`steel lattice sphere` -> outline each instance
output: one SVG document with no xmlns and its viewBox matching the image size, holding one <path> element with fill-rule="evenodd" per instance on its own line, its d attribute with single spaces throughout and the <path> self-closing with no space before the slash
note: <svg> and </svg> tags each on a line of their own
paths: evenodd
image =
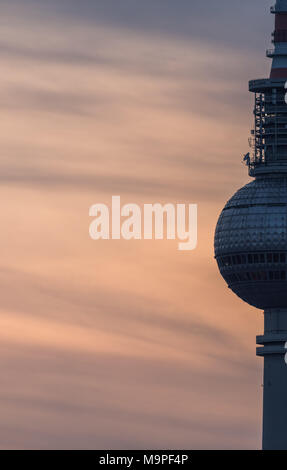
<svg viewBox="0 0 287 470">
<path fill-rule="evenodd" d="M 221 274 L 233 292 L 246 302 L 258 308 L 263 309 L 286 307 L 287 303 L 287 277 L 286 273 L 287 263 L 287 177 L 270 177 L 259 177 L 238 191 L 228 202 L 220 215 L 215 232 L 215 255 Z"/>
</svg>

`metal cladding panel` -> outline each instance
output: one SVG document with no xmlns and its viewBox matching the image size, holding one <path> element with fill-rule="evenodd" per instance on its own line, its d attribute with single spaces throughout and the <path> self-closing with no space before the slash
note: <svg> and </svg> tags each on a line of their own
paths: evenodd
<svg viewBox="0 0 287 470">
<path fill-rule="evenodd" d="M 257 308 L 263 310 L 270 308 L 286 308 L 287 294 L 286 290 L 287 288 L 287 283 L 279 281 L 270 283 L 267 282 L 258 286 L 258 282 L 255 282 L 244 285 L 245 284 L 231 285 L 230 287 L 233 292 L 244 301 Z"/>
<path fill-rule="evenodd" d="M 276 12 L 277 12 L 277 11 L 281 13 L 282 12 L 287 12 L 287 0 L 276 0 L 275 8 Z"/>
<path fill-rule="evenodd" d="M 266 177 L 264 178 L 259 178 L 240 189 L 228 202 L 222 212 L 217 225 L 215 236 L 215 255 L 220 256 L 224 254 L 253 250 L 287 250 L 287 178 L 275 178 Z"/>
</svg>

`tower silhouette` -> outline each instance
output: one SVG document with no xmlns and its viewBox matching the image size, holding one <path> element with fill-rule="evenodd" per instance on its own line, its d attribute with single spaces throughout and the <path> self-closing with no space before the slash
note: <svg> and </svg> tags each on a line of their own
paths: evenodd
<svg viewBox="0 0 287 470">
<path fill-rule="evenodd" d="M 264 311 L 264 335 L 257 337 L 257 355 L 264 358 L 263 421 L 263 449 L 287 449 L 287 366 L 285 359 L 287 340 L 287 105 L 285 100 L 287 73 L 287 0 L 277 0 L 275 6 L 271 7 L 271 13 L 275 15 L 275 30 L 273 36 L 274 49 L 267 50 L 267 57 L 273 58 L 270 78 L 249 81 L 249 90 L 255 94 L 254 116 L 255 121 L 250 140 L 253 151 L 243 158 L 249 169 L 249 176 L 256 178 L 237 192 L 226 204 L 218 220 L 215 235 L 215 255 L 220 272 L 231 290 L 247 303 Z"/>
</svg>

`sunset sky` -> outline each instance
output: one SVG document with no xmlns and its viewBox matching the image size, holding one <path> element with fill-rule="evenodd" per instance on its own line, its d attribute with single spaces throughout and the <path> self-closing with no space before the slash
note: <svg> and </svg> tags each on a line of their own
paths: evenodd
<svg viewBox="0 0 287 470">
<path fill-rule="evenodd" d="M 253 96 L 248 93 L 248 79 L 268 77 L 270 66 L 264 50 L 269 47 L 274 18 L 269 13 L 270 1 L 190 0 L 0 0 L 0 47 L 1 57 L 0 90 L 1 142 L 0 173 L 1 234 L 0 295 L 0 449 L 224 449 L 261 448 L 262 361 L 255 356 L 255 336 L 263 332 L 263 315 L 232 295 L 219 274 L 213 255 L 213 236 L 217 218 L 228 197 L 250 180 L 241 159 L 248 150 L 248 138 L 252 123 Z M 178 252 L 177 241 L 92 241 L 89 236 L 89 207 L 96 203 L 110 204 L 113 195 L 120 195 L 123 203 L 198 203 L 198 248 L 191 252 Z"/>
</svg>

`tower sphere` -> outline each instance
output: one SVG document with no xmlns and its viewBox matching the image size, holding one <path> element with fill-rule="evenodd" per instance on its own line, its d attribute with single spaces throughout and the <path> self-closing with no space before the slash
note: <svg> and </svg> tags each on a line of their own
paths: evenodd
<svg viewBox="0 0 287 470">
<path fill-rule="evenodd" d="M 272 176 L 260 176 L 239 190 L 226 204 L 218 220 L 215 235 L 215 255 L 221 274 L 234 293 L 251 305 L 264 310 L 274 308 L 287 307 L 287 275 L 286 271 L 287 253 L 287 176 Z"/>
</svg>

